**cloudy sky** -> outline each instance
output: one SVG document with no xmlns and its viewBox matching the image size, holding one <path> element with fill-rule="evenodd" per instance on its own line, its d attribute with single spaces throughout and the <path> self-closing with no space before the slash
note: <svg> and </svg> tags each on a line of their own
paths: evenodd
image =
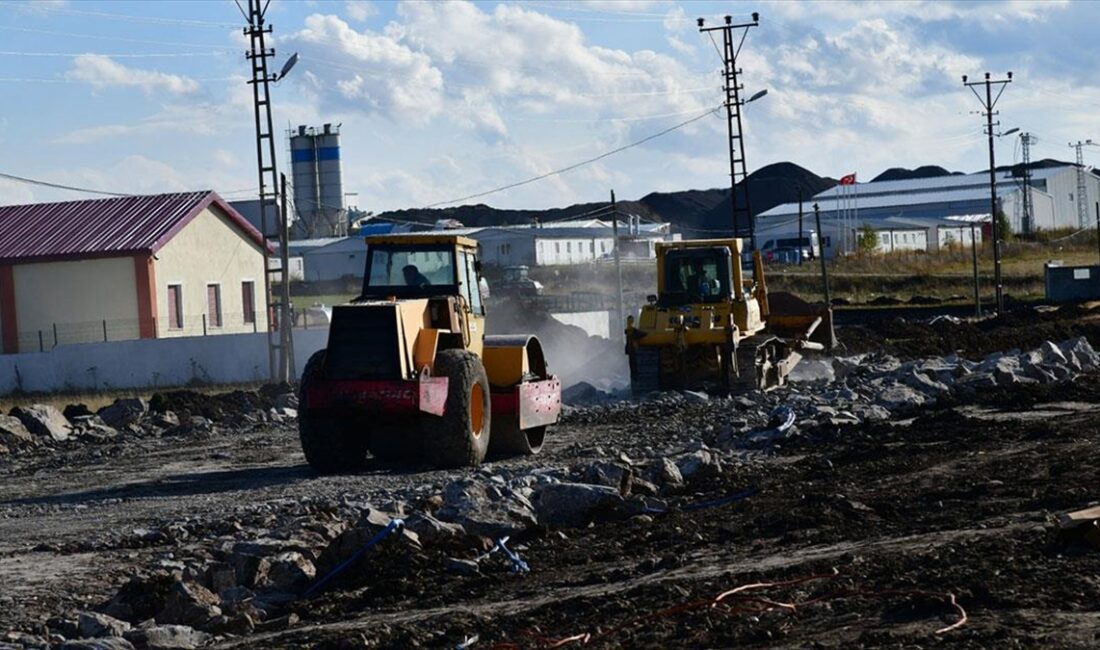
<svg viewBox="0 0 1100 650">
<path fill-rule="evenodd" d="M 739 59 L 747 94 L 767 89 L 769 95 L 745 108 L 749 170 L 786 159 L 833 178 L 854 171 L 867 180 L 887 167 L 937 164 L 965 172 L 982 169 L 987 160 L 977 99 L 961 85 L 961 74 L 1015 74 L 998 107 L 1003 131 L 1016 126 L 1040 138 L 1032 157 L 1072 158 L 1067 142 L 1100 136 L 1099 39 L 1100 3 L 1084 2 L 670 2 L 664 0 L 488 2 L 365 2 L 273 0 L 267 18 L 274 28 L 277 66 L 294 51 L 302 61 L 273 91 L 277 130 L 300 124 L 342 123 L 345 188 L 362 209 L 380 211 L 448 202 L 588 160 L 702 115 L 722 102 L 719 53 L 694 24 L 699 15 L 714 23 L 727 13 L 742 21 L 758 10 L 762 24 L 749 32 Z M 231 198 L 246 198 L 255 191 L 255 148 L 242 16 L 232 1 L 0 1 L 0 173 L 129 194 L 212 188 Z M 722 187 L 728 183 L 724 115 L 708 115 L 660 137 L 560 175 L 476 200 L 500 207 L 538 208 L 604 200 L 612 187 L 620 198 L 638 198 L 651 191 Z M 0 179 L 0 204 L 81 198 L 80 194 Z M 1020 158 L 1018 141 L 1010 135 L 998 143 L 998 163 Z M 286 161 L 285 140 L 280 140 L 280 165 Z M 1086 159 L 1100 164 L 1100 147 Z"/>
</svg>

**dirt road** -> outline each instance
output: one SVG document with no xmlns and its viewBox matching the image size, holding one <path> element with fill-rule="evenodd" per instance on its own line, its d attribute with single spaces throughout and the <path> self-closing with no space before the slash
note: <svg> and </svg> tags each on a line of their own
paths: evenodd
<svg viewBox="0 0 1100 650">
<path fill-rule="evenodd" d="M 1100 644 L 1100 549 L 1058 534 L 1053 517 L 1100 502 L 1100 375 L 1088 374 L 1057 384 L 1027 384 L 952 395 L 882 422 L 811 425 L 765 449 L 740 451 L 676 489 L 662 490 L 666 510 L 593 518 L 592 525 L 555 529 L 535 524 L 508 542 L 531 569 L 517 574 L 499 552 L 471 573 L 456 572 L 447 558 L 472 559 L 491 541 L 472 534 L 413 546 L 394 536 L 375 547 L 346 575 L 314 597 L 291 597 L 246 631 L 220 633 L 208 642 L 221 647 L 454 647 L 477 636 L 475 647 L 549 647 L 562 642 L 600 647 L 861 647 L 937 645 L 1090 648 Z M 670 456 L 669 449 L 691 449 L 731 428 L 761 424 L 743 399 L 685 399 L 624 403 L 570 413 L 539 457 L 493 462 L 474 472 L 375 467 L 351 476 L 316 477 L 304 464 L 292 425 L 233 426 L 185 436 L 126 437 L 110 443 L 72 445 L 0 458 L 0 635 L 20 648 L 55 640 L 78 612 L 101 609 L 133 575 L 187 575 L 194 561 L 217 559 L 226 544 L 297 544 L 305 529 L 319 531 L 369 504 L 388 512 L 419 508 L 464 476 L 503 483 L 504 478 L 552 473 L 564 478 L 593 463 Z M 1095 326 L 1092 314 L 1078 314 L 1074 325 L 1059 322 L 1048 327 L 1073 334 Z M 899 350 L 920 342 L 915 328 L 881 344 Z M 1009 324 L 984 330 L 1008 342 Z M 965 340 L 987 345 L 977 329 Z"/>
</svg>

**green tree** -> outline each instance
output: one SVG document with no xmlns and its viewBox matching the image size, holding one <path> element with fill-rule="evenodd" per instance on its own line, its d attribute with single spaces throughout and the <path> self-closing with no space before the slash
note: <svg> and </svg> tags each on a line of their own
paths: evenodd
<svg viewBox="0 0 1100 650">
<path fill-rule="evenodd" d="M 1015 235 L 1014 234 L 1010 223 L 1004 211 L 999 206 L 996 213 L 997 224 L 1001 241 L 1012 241 Z"/>
<path fill-rule="evenodd" d="M 875 253 L 878 247 L 878 233 L 870 224 L 864 224 L 860 229 L 858 235 L 858 250 L 860 254 L 871 254 Z"/>
</svg>

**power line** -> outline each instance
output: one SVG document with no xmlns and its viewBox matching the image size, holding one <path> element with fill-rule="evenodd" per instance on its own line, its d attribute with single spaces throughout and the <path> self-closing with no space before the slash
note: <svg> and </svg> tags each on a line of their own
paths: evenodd
<svg viewBox="0 0 1100 650">
<path fill-rule="evenodd" d="M 225 56 L 227 52 L 192 52 L 170 53 L 108 53 L 86 52 L 71 53 L 51 52 L 0 51 L 0 55 L 9 56 L 46 57 L 74 58 L 84 56 L 97 56 L 113 58 L 162 58 L 208 56 Z"/>
<path fill-rule="evenodd" d="M 138 39 L 122 37 L 50 30 L 14 26 L 10 25 L 0 25 L 0 29 L 4 30 L 66 37 L 129 43 L 170 46 L 213 49 L 236 52 L 243 51 L 241 47 L 206 44 L 164 41 L 149 39 Z"/>
<path fill-rule="evenodd" d="M 10 180 L 27 184 L 71 191 L 110 196 L 120 197 L 133 196 L 132 194 L 119 193 L 73 186 L 38 180 L 0 172 L 0 178 L 4 178 Z"/>
<path fill-rule="evenodd" d="M 239 24 L 234 23 L 206 21 L 190 19 L 172 18 L 153 16 L 142 16 L 83 10 L 61 7 L 50 7 L 49 12 L 109 19 L 127 22 L 138 22 L 158 24 L 169 24 L 198 27 L 239 28 Z M 5 8 L 20 11 L 20 3 L 0 3 L 0 8 Z M 29 6 L 29 2 L 23 6 Z"/>
<path fill-rule="evenodd" d="M 422 209 L 432 208 L 447 204 L 461 202 L 497 193 L 532 183 L 553 176 L 568 172 L 645 143 L 677 130 L 718 112 L 723 106 L 719 106 L 649 136 L 583 161 L 568 166 L 489 190 L 457 198 L 425 205 Z"/>
</svg>

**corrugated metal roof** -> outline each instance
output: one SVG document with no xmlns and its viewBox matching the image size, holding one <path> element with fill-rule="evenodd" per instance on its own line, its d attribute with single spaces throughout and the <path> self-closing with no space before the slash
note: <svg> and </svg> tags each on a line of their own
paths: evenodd
<svg viewBox="0 0 1100 650">
<path fill-rule="evenodd" d="M 10 263 L 103 257 L 143 252 L 154 253 L 205 208 L 214 204 L 253 241 L 262 244 L 261 234 L 212 190 L 202 191 L 10 206 L 0 206 L 0 260 Z"/>
</svg>

